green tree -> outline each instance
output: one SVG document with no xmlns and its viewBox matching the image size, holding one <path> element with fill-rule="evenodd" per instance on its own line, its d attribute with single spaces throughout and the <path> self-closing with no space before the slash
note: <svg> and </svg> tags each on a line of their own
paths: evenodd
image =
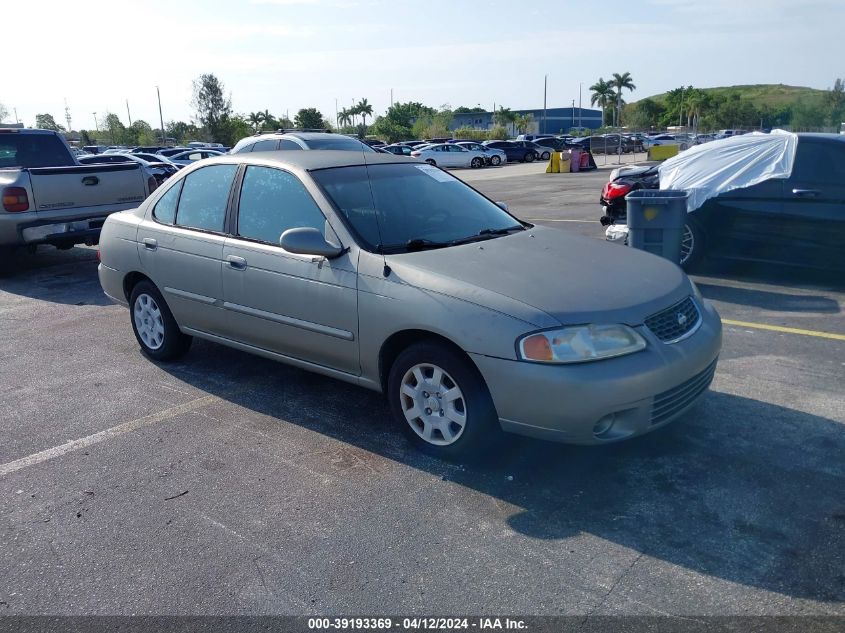
<svg viewBox="0 0 845 633">
<path fill-rule="evenodd" d="M 823 100 L 826 113 L 831 125 L 838 129 L 845 120 L 845 84 L 842 79 L 837 78 L 832 88 L 825 93 Z"/>
<path fill-rule="evenodd" d="M 647 98 L 625 107 L 624 113 L 626 124 L 630 127 L 636 129 L 647 130 L 653 127 L 657 127 L 660 118 L 663 113 L 663 107 L 655 101 L 649 98 Z"/>
<path fill-rule="evenodd" d="M 618 128 L 621 122 L 620 118 L 621 108 L 624 102 L 622 96 L 622 90 L 634 91 L 636 87 L 629 72 L 623 73 L 613 73 L 613 78 L 608 82 L 612 88 L 616 90 L 616 106 L 614 109 L 615 118 L 616 118 L 615 124 Z"/>
<path fill-rule="evenodd" d="M 56 123 L 52 115 L 48 114 L 37 114 L 35 120 L 35 128 L 56 131 L 65 131 L 65 128 Z M 1 121 L 3 117 L 0 117 Z"/>
<path fill-rule="evenodd" d="M 181 121 L 171 121 L 165 124 L 165 132 L 167 137 L 176 139 L 179 142 L 184 142 L 196 138 L 199 131 L 195 125 Z"/>
<path fill-rule="evenodd" d="M 511 109 L 500 106 L 498 110 L 494 113 L 493 120 L 496 126 L 505 129 L 513 124 L 517 116 Z"/>
<path fill-rule="evenodd" d="M 610 83 L 599 77 L 599 80 L 590 87 L 591 95 L 591 106 L 599 105 L 602 112 L 602 126 L 606 125 L 606 116 L 605 118 L 606 109 L 613 104 L 614 98 L 614 90 Z"/>
<path fill-rule="evenodd" d="M 84 146 L 93 144 L 92 139 L 88 131 L 84 129 L 80 131 L 80 146 Z"/>
<path fill-rule="evenodd" d="M 462 114 L 483 113 L 487 111 L 483 108 L 479 107 L 468 108 L 470 107 L 461 106 L 453 110 L 454 114 Z"/>
<path fill-rule="evenodd" d="M 231 98 L 226 96 L 223 83 L 213 74 L 208 73 L 202 75 L 193 81 L 193 93 L 191 104 L 195 111 L 197 119 L 206 130 L 208 136 L 215 139 L 221 132 L 221 122 L 231 114 Z"/>
<path fill-rule="evenodd" d="M 530 128 L 533 118 L 532 114 L 528 113 L 529 114 L 519 115 L 515 117 L 514 123 L 519 133 L 522 134 L 526 133 Z"/>
<path fill-rule="evenodd" d="M 1 102 L 0 103 L 0 122 L 4 121 L 6 117 L 7 117 L 9 112 L 5 105 Z"/>
<path fill-rule="evenodd" d="M 355 107 L 357 114 L 361 115 L 364 128 L 366 128 L 366 116 L 373 116 L 373 108 L 371 104 L 369 104 L 367 99 L 363 98 L 362 100 L 357 103 Z"/>
<path fill-rule="evenodd" d="M 254 131 L 256 132 L 260 129 L 261 125 L 264 120 L 264 114 L 261 112 L 251 112 L 247 118 L 252 126 Z"/>
<path fill-rule="evenodd" d="M 108 133 L 108 137 L 111 143 L 114 144 L 123 143 L 124 139 L 125 127 L 122 123 L 117 115 L 112 113 L 107 112 L 101 121 L 101 130 Z"/>
<path fill-rule="evenodd" d="M 297 128 L 314 129 L 321 129 L 326 127 L 321 112 L 315 108 L 301 108 L 295 116 L 294 123 Z"/>
</svg>

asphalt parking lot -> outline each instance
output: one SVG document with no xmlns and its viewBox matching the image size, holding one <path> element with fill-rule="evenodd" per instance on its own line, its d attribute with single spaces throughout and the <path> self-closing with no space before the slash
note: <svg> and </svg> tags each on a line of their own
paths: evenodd
<svg viewBox="0 0 845 633">
<path fill-rule="evenodd" d="M 845 614 L 845 282 L 814 273 L 720 265 L 694 278 L 725 319 L 724 348 L 712 390 L 687 419 L 631 442 L 599 448 L 568 447 L 514 438 L 495 462 L 479 468 L 439 462 L 412 451 L 392 426 L 387 408 L 377 394 L 199 340 L 181 362 L 158 366 L 140 355 L 124 308 L 111 304 L 100 291 L 92 248 L 24 256 L 16 274 L 0 279 L 0 495 L 0 614 L 456 614 L 698 615 Z M 607 170 L 581 174 L 544 174 L 542 164 L 454 172 L 522 218 L 601 240 L 597 197 Z M 579 274 L 576 268 L 537 274 Z"/>
</svg>

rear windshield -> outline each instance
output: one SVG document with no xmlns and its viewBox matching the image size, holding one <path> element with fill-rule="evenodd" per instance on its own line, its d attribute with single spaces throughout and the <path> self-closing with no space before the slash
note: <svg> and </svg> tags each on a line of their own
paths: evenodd
<svg viewBox="0 0 845 633">
<path fill-rule="evenodd" d="M 309 148 L 315 150 L 338 150 L 353 151 L 376 152 L 371 147 L 355 139 L 342 136 L 337 136 L 330 138 L 308 138 L 304 139 Z"/>
<path fill-rule="evenodd" d="M 0 168 L 20 167 L 25 168 L 71 166 L 76 164 L 68 150 L 57 136 L 42 134 L 22 134 L 15 133 L 0 135 Z"/>
</svg>

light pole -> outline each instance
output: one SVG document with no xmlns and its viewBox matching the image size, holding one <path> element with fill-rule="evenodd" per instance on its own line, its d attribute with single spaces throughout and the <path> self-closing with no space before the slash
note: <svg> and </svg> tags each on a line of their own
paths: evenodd
<svg viewBox="0 0 845 633">
<path fill-rule="evenodd" d="M 679 106 L 679 127 L 683 126 L 682 125 L 683 107 L 683 102 L 684 88 L 682 85 L 681 90 L 681 92 Z"/>
<path fill-rule="evenodd" d="M 162 145 L 166 145 L 165 134 L 161 104 L 159 87 L 160 86 L 156 85 L 158 104 L 160 116 L 161 135 L 162 141 Z"/>
<path fill-rule="evenodd" d="M 543 118 L 543 128 L 542 133 L 546 133 L 547 129 L 547 122 L 546 124 L 547 118 L 547 75 L 544 75 L 544 95 Z"/>
<path fill-rule="evenodd" d="M 94 119 L 95 123 L 95 129 L 98 134 L 99 131 L 97 117 L 97 113 L 95 112 L 93 112 Z"/>
</svg>

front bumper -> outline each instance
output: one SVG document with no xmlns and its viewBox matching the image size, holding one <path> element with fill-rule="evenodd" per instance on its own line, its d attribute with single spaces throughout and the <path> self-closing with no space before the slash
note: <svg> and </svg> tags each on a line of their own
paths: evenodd
<svg viewBox="0 0 845 633">
<path fill-rule="evenodd" d="M 495 358 L 474 354 L 470 355 L 485 379 L 498 413 L 502 430 L 549 440 L 578 444 L 602 444 L 637 436 L 665 425 L 681 416 L 699 400 L 710 384 L 721 347 L 721 320 L 710 304 L 698 301 L 703 323 L 695 334 L 676 344 L 664 344 L 643 326 L 636 329 L 649 342 L 646 350 L 618 358 L 570 365 L 548 365 Z M 597 434 L 596 429 L 602 429 L 612 422 L 608 430 Z"/>
</svg>

